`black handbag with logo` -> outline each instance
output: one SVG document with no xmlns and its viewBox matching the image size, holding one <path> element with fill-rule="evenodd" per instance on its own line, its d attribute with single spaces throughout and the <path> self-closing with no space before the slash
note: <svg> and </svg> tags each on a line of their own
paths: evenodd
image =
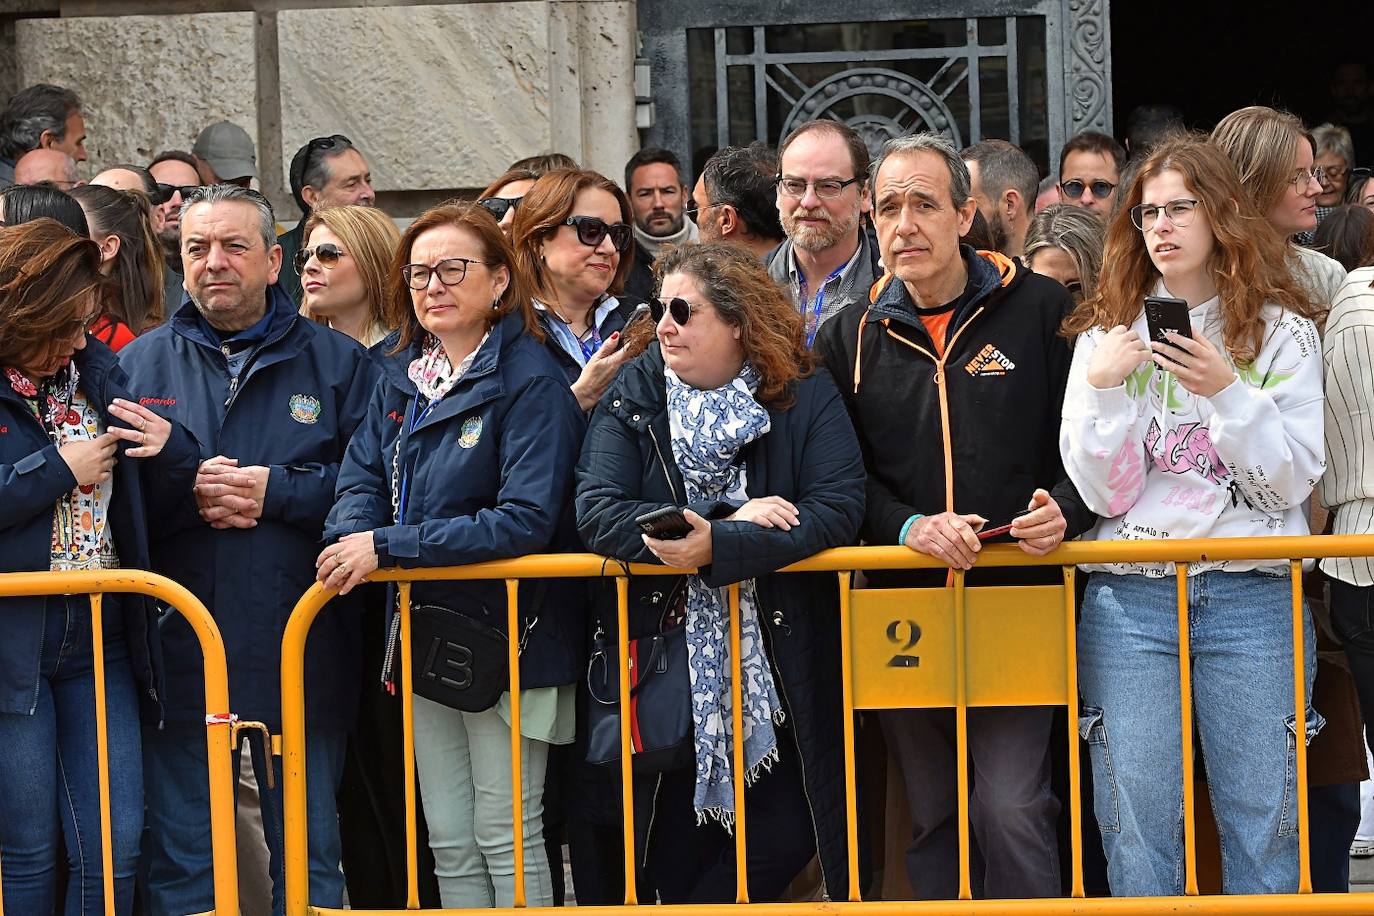
<svg viewBox="0 0 1374 916">
<path fill-rule="evenodd" d="M 658 773 L 690 767 L 694 762 L 690 685 L 685 638 L 686 577 L 680 577 L 670 591 L 654 590 L 640 602 L 659 612 L 659 632 L 630 641 L 630 696 L 629 709 L 633 772 L 638 773 Z M 588 762 L 597 765 L 619 765 L 621 754 L 621 729 L 618 646 L 606 638 L 605 627 L 598 626 L 588 667 Z"/>
<path fill-rule="evenodd" d="M 412 686 L 415 694 L 448 707 L 469 712 L 481 712 L 492 708 L 509 686 L 508 638 L 506 634 L 464 613 L 440 605 L 413 605 L 411 612 Z"/>
</svg>

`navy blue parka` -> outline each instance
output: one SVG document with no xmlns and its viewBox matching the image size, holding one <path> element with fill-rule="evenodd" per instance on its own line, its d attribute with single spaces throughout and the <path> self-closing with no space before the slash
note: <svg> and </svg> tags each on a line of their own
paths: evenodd
<svg viewBox="0 0 1374 916">
<path fill-rule="evenodd" d="M 462 379 L 410 430 L 400 462 L 407 479 L 405 514 L 400 524 L 393 524 L 393 453 L 418 394 L 406 371 L 421 352 L 420 342 L 393 356 L 394 334 L 371 350 L 383 369 L 364 422 L 348 448 L 338 482 L 337 502 L 327 521 L 326 539 L 332 542 L 346 534 L 372 530 L 380 566 L 429 567 L 470 564 L 571 547 L 576 534 L 571 527 L 572 480 L 586 423 L 561 369 L 544 345 L 525 330 L 521 316 L 512 313 L 497 320 Z M 526 580 L 521 587 L 521 687 L 529 688 L 570 684 L 578 678 L 585 606 L 582 587 L 573 581 L 543 586 Z M 466 613 L 503 632 L 507 629 L 505 583 L 484 580 L 416 583 L 412 592 L 414 604 L 434 604 Z"/>
<path fill-rule="evenodd" d="M 50 569 L 54 511 L 56 502 L 77 487 L 76 478 L 22 398 L 8 383 L 0 379 L 0 572 L 43 571 Z M 121 442 L 112 476 L 113 488 L 108 521 L 121 566 L 133 569 L 150 568 L 149 530 L 193 485 L 200 452 L 192 436 L 174 421 L 170 437 L 157 457 L 142 459 L 128 458 Z M 45 596 L 0 598 L 0 713 L 33 714 L 37 704 Z M 154 600 L 129 594 L 120 598 L 132 667 L 148 712 L 154 710 L 162 697 L 158 682 L 161 669 Z M 85 347 L 74 355 L 80 387 L 90 403 L 99 407 L 105 425 L 128 426 L 108 416 L 108 406 L 116 398 L 137 402 L 112 350 L 89 335 Z M 165 417 L 165 409 L 152 408 Z"/>
<path fill-rule="evenodd" d="M 238 459 L 240 466 L 268 466 L 269 476 L 262 514 L 252 529 L 215 529 L 200 518 L 190 486 L 177 510 L 160 519 L 153 533 L 152 568 L 184 584 L 212 611 L 223 637 L 229 662 L 230 700 L 233 713 L 280 728 L 280 652 L 282 636 L 293 606 L 315 580 L 315 565 L 345 446 L 362 419 L 377 371 L 361 346 L 350 338 L 301 317 L 287 295 L 274 285 L 267 287 L 269 321 L 264 338 L 251 353 L 232 391 L 228 362 L 219 342 L 188 298 L 170 322 L 141 336 L 122 350 L 118 358 L 146 403 L 185 424 L 200 442 L 202 460 L 218 455 Z M 356 707 L 360 636 L 356 608 L 330 607 L 316 620 L 309 639 L 306 668 L 307 722 L 342 727 L 352 725 Z M 162 630 L 169 694 L 168 723 L 179 725 L 203 724 L 202 666 L 195 636 L 179 617 L 165 617 Z"/>
</svg>

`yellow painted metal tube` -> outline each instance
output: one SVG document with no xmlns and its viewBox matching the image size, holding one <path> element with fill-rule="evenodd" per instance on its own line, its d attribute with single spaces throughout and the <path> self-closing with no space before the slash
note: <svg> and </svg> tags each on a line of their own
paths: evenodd
<svg viewBox="0 0 1374 916">
<path fill-rule="evenodd" d="M 853 698 L 853 676 L 850 591 L 852 586 L 852 573 L 842 572 L 837 574 L 839 582 L 842 683 L 844 717 L 843 726 L 848 872 L 848 900 L 856 902 L 861 900 L 857 803 L 857 787 L 854 713 Z"/>
<path fill-rule="evenodd" d="M 747 855 L 745 798 L 746 768 L 744 744 L 741 649 L 740 587 L 737 582 L 728 588 L 730 618 L 731 696 L 733 770 L 732 777 L 735 812 L 735 841 L 737 886 L 736 903 L 748 903 Z"/>
<path fill-rule="evenodd" d="M 622 576 L 616 579 L 618 642 L 620 731 L 621 751 L 620 771 L 621 775 L 623 833 L 623 867 L 625 883 L 625 902 L 627 907 L 637 906 L 637 863 L 634 817 L 632 749 L 630 714 L 629 630 L 628 611 L 628 579 Z"/>
<path fill-rule="evenodd" d="M 955 660 L 956 718 L 956 757 L 959 869 L 959 900 L 968 900 L 972 898 L 970 873 L 969 800 L 967 713 L 967 610 L 964 571 L 955 571 L 954 577 Z"/>
<path fill-rule="evenodd" d="M 1312 890 L 1309 855 L 1310 843 L 1308 812 L 1306 720 L 1304 629 L 1305 608 L 1302 591 L 1302 570 L 1300 561 L 1293 561 L 1290 566 L 1292 597 L 1292 612 L 1295 706 L 1296 713 L 1295 747 L 1300 879 L 1299 893 L 1310 894 Z"/>
<path fill-rule="evenodd" d="M 1187 564 L 1179 564 L 1176 569 L 1176 579 L 1181 739 L 1181 768 L 1184 816 L 1185 874 L 1185 894 L 1191 896 L 1198 895 L 1197 873 L 1192 711 L 1189 605 Z"/>
<path fill-rule="evenodd" d="M 288 916 L 306 916 L 308 906 L 308 845 L 305 768 L 304 650 L 307 636 L 315 618 L 334 592 L 326 590 L 316 582 L 298 601 L 287 623 L 283 638 L 281 695 L 282 699 L 282 741 L 285 897 L 285 909 Z"/>
<path fill-rule="evenodd" d="M 24 572 L 0 574 L 0 596 L 95 595 L 113 593 L 142 595 L 162 602 L 180 613 L 194 631 L 202 651 L 207 723 L 206 733 L 209 793 L 209 821 L 211 826 L 213 879 L 216 910 L 220 913 L 238 913 L 238 892 L 235 832 L 227 666 L 223 640 L 211 614 L 188 589 L 168 578 L 144 570 L 120 569 L 114 570 L 51 572 Z M 108 829 L 108 771 L 101 765 L 103 790 L 102 813 Z M 103 687 L 103 656 L 97 651 L 99 684 Z M 107 882 L 106 903 L 108 912 L 114 898 Z M 109 837 L 103 836 L 106 855 L 110 850 Z M 107 858 L 105 867 L 107 879 L 113 874 Z M 93 640 L 104 637 L 93 628 Z M 96 692 L 103 700 L 103 689 Z"/>
<path fill-rule="evenodd" d="M 1068 766 L 1070 805 L 1071 896 L 1078 899 L 1085 896 L 1083 869 L 1082 810 L 1079 734 L 1078 726 L 1079 712 L 1076 642 L 1075 568 L 1070 566 L 1063 569 L 1066 624 L 1066 675 Z"/>
<path fill-rule="evenodd" d="M 104 909 L 107 916 L 114 916 L 115 910 L 109 765 L 108 732 L 103 626 L 103 594 L 95 593 L 89 596 L 91 617 L 98 779 L 101 828 L 101 853 L 103 872 Z"/>
<path fill-rule="evenodd" d="M 509 671 L 511 772 L 512 782 L 513 846 L 514 862 L 513 905 L 518 908 L 526 907 L 526 881 L 524 855 L 522 757 L 521 752 L 520 683 L 519 656 L 521 635 L 518 602 L 518 579 L 506 579 L 508 614 L 507 646 Z"/>
<path fill-rule="evenodd" d="M 411 648 L 411 584 L 403 581 L 398 588 L 400 623 L 401 688 L 403 721 L 403 767 L 406 828 L 407 888 L 407 906 L 412 909 L 419 909 L 418 842 L 418 822 L 416 792 L 417 779 L 414 736 L 413 655 Z M 305 865 L 308 869 L 308 858 Z"/>
</svg>

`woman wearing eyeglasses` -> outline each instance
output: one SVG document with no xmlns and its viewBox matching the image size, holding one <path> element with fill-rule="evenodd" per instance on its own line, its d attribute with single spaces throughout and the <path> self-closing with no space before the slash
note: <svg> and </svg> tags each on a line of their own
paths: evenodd
<svg viewBox="0 0 1374 916">
<path fill-rule="evenodd" d="M 540 176 L 536 172 L 521 168 L 512 168 L 492 182 L 479 198 L 478 203 L 489 210 L 497 220 L 502 230 L 509 238 L 517 207 L 525 194 Z"/>
<path fill-rule="evenodd" d="M 314 210 L 306 220 L 302 247 L 295 253 L 293 266 L 303 287 L 302 314 L 350 336 L 367 348 L 379 343 L 391 330 L 384 314 L 388 271 L 401 236 L 394 223 L 385 213 L 371 207 L 348 205 Z"/>
<path fill-rule="evenodd" d="M 735 896 L 734 781 L 745 780 L 750 898 L 775 901 L 808 860 L 819 851 L 827 892 L 835 900 L 847 895 L 837 581 L 829 574 L 774 575 L 778 569 L 821 550 L 854 543 L 863 514 L 865 475 L 858 441 L 834 384 L 804 345 L 802 316 L 752 253 L 731 244 L 711 243 L 674 249 L 660 259 L 661 298 L 650 302 L 657 327 L 636 324 L 627 346 L 649 348 L 622 371 L 592 416 L 577 475 L 577 525 L 589 549 L 618 559 L 700 570 L 682 579 L 631 579 L 631 639 L 683 626 L 692 725 L 682 741 L 684 764 L 640 779 L 637 802 L 645 817 L 652 805 L 646 849 L 637 855 L 663 903 L 725 903 Z M 728 584 L 740 583 L 745 773 L 733 769 Z M 594 649 L 589 680 L 616 663 L 616 603 L 609 589 L 598 604 L 596 626 L 607 635 Z M 664 507 L 680 507 L 691 532 L 676 541 L 641 534 L 636 518 Z"/>
<path fill-rule="evenodd" d="M 539 553 L 573 538 L 569 513 L 573 469 L 586 425 L 561 370 L 545 348 L 523 276 L 492 214 L 477 204 L 445 204 L 427 211 L 404 231 L 391 274 L 386 313 L 398 331 L 378 348 L 383 374 L 366 418 L 351 441 L 339 474 L 338 500 L 326 523 L 326 546 L 317 561 L 319 581 L 346 592 L 379 566 L 424 567 L 458 565 Z M 515 883 L 508 680 L 499 665 L 511 638 L 520 642 L 524 878 L 529 906 L 550 906 L 553 892 L 542 836 L 544 770 L 550 745 L 573 740 L 572 686 L 580 674 L 583 615 L 576 595 L 562 584 L 524 584 L 520 632 L 508 633 L 504 583 L 468 581 L 417 583 L 412 591 L 412 622 L 432 621 L 443 638 L 415 640 L 414 752 L 444 908 L 511 907 Z M 399 616 L 391 616 L 386 682 L 393 691 L 400 679 L 397 644 Z M 501 646 L 452 655 L 447 645 L 471 646 L 474 628 Z"/>
<path fill-rule="evenodd" d="M 530 279 L 536 311 L 546 334 L 546 343 L 562 367 L 584 412 L 592 410 L 625 360 L 619 333 L 631 314 L 632 306 L 618 298 L 631 268 L 632 218 L 629 201 L 617 185 L 594 171 L 565 169 L 552 171 L 539 179 L 523 194 L 510 235 L 520 269 Z"/>
<path fill-rule="evenodd" d="M 1211 140 L 1229 157 L 1236 169 L 1249 202 L 1288 243 L 1285 253 L 1290 270 L 1322 313 L 1329 309 L 1347 274 L 1340 264 L 1325 255 L 1297 243 L 1294 239 L 1313 232 L 1318 225 L 1317 202 L 1323 191 L 1324 170 L 1315 164 L 1315 149 L 1311 136 L 1294 115 L 1262 106 L 1252 106 L 1233 112 L 1221 120 L 1211 134 Z"/>
<path fill-rule="evenodd" d="M 112 352 L 88 334 L 108 287 L 98 245 L 45 218 L 0 230 L 0 573 L 149 567 L 148 529 L 152 518 L 166 518 L 192 486 L 200 453 L 188 432 L 137 403 Z M 156 724 L 161 685 L 156 602 L 141 596 L 106 594 L 101 605 L 104 698 L 107 721 L 110 856 L 113 867 L 113 898 L 105 908 L 102 849 L 102 800 L 96 749 L 94 624 L 89 598 L 80 594 L 0 598 L 0 866 L 4 913 L 54 914 L 58 857 L 66 858 L 65 913 L 131 913 L 143 817 L 141 710 Z"/>
<path fill-rule="evenodd" d="M 1065 333 L 1078 334 L 1065 398 L 1060 443 L 1066 471 L 1100 521 L 1085 539 L 1157 539 L 1307 535 L 1306 501 L 1322 471 L 1322 367 L 1313 306 L 1285 266 L 1282 240 L 1249 205 L 1231 162 L 1210 142 L 1187 138 L 1164 143 L 1145 161 L 1108 233 L 1097 294 L 1080 305 L 1065 323 Z M 1206 762 L 1209 791 L 1221 836 L 1223 884 L 1225 893 L 1296 893 L 1299 869 L 1294 772 L 1295 735 L 1314 735 L 1323 722 L 1309 707 L 1306 724 L 1295 721 L 1291 584 L 1283 561 L 1202 561 L 1187 567 L 1194 720 Z M 1112 893 L 1127 896 L 1178 895 L 1184 891 L 1177 592 L 1173 563 L 1091 565 L 1078 635 L 1081 730 L 1091 749 L 1097 819 L 1102 830 Z M 1152 342 L 1144 304 L 1146 296 L 1184 299 L 1189 326 Z M 1304 614 L 1306 699 L 1309 703 L 1315 657 L 1311 624 Z"/>
</svg>

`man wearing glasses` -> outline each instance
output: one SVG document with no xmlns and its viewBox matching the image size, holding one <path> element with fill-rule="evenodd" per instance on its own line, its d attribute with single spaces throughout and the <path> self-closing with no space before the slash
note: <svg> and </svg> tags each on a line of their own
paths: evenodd
<svg viewBox="0 0 1374 916">
<path fill-rule="evenodd" d="M 1116 140 L 1105 134 L 1090 131 L 1077 134 L 1065 144 L 1060 154 L 1059 169 L 1060 182 L 1058 188 L 1060 201 L 1089 211 L 1105 219 L 1111 211 L 1126 159 L 1126 151 Z"/>
<path fill-rule="evenodd" d="M 296 254 L 302 246 L 306 220 L 314 208 L 349 205 L 373 206 L 375 198 L 369 164 L 347 137 L 337 134 L 313 139 L 298 150 L 291 161 L 289 175 L 292 194 L 302 213 L 301 219 L 293 229 L 281 235 L 278 240 L 283 252 L 283 267 L 278 282 L 299 307 L 303 294 L 301 278 L 293 266 Z"/>
<path fill-rule="evenodd" d="M 151 532 L 153 568 L 188 587 L 213 613 L 224 641 L 234 713 L 280 729 L 280 643 L 290 609 L 314 580 L 314 566 L 344 449 L 363 416 L 377 374 L 357 342 L 304 318 L 274 282 L 281 263 L 270 203 L 252 190 L 222 184 L 191 190 L 180 217 L 187 301 L 167 324 L 149 331 L 121 351 L 121 365 L 148 401 L 192 431 L 204 449 L 193 493 Z M 149 913 L 199 913 L 214 909 L 206 772 L 205 715 L 200 649 L 188 623 L 172 614 L 159 627 L 165 663 L 164 726 L 144 731 Z M 356 716 L 356 679 L 342 675 L 361 667 L 359 618 L 352 609 L 334 613 L 311 637 L 305 686 L 311 727 L 306 737 L 311 902 L 322 906 L 341 906 L 343 887 L 335 796 L 342 772 L 347 733 Z M 260 788 L 268 785 L 266 766 L 275 766 L 275 787 L 260 790 L 266 833 L 273 864 L 274 910 L 283 912 L 281 772 L 260 741 L 252 741 L 252 759 Z"/>
<path fill-rule="evenodd" d="M 869 212 L 868 182 L 869 152 L 862 138 L 846 124 L 826 119 L 801 124 L 785 138 L 779 149 L 776 204 L 787 240 L 765 261 L 771 276 L 789 290 L 804 318 L 806 344 L 812 346 L 819 327 L 852 302 L 866 302 L 869 289 L 880 274 L 878 245 L 865 229 L 863 215 Z"/>
</svg>

